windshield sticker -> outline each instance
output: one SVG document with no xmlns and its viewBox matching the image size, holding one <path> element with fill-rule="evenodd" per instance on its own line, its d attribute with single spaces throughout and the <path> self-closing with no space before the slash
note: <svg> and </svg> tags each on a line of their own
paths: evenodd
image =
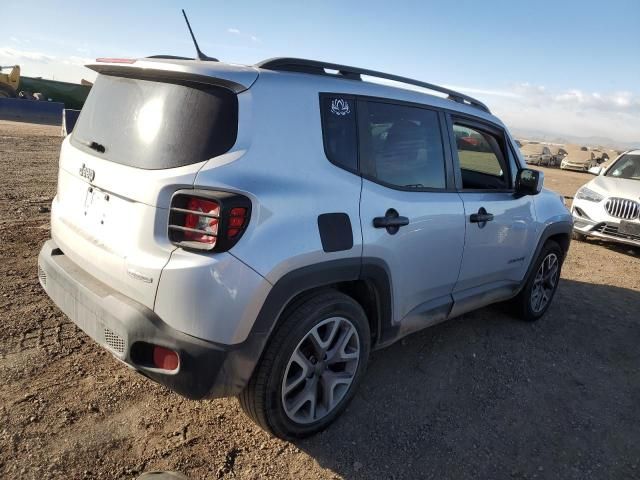
<svg viewBox="0 0 640 480">
<path fill-rule="evenodd" d="M 351 113 L 349 104 L 346 100 L 337 98 L 332 100 L 331 107 L 331 112 L 336 115 L 343 116 L 347 115 Z"/>
</svg>

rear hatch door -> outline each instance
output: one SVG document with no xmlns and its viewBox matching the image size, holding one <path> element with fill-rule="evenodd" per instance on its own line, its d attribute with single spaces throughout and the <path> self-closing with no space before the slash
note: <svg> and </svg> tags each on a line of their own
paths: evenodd
<svg viewBox="0 0 640 480">
<path fill-rule="evenodd" d="M 112 69 L 98 76 L 72 134 L 64 141 L 60 159 L 58 191 L 52 210 L 52 235 L 62 250 L 81 267 L 114 289 L 152 309 L 159 277 L 174 248 L 167 238 L 168 210 L 172 194 L 178 189 L 192 187 L 196 174 L 208 159 L 222 155 L 230 155 L 237 136 L 238 118 L 238 103 L 236 93 L 230 87 L 193 81 L 186 73 L 168 78 L 150 76 L 149 71 L 115 71 Z"/>
</svg>

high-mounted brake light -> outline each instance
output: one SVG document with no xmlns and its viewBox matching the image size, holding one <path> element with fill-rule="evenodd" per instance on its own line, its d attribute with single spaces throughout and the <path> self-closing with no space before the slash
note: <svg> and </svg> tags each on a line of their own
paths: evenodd
<svg viewBox="0 0 640 480">
<path fill-rule="evenodd" d="M 117 63 L 132 64 L 136 62 L 136 59 L 118 58 L 98 58 L 97 57 L 96 62 L 103 63 Z"/>
<path fill-rule="evenodd" d="M 241 195 L 224 192 L 219 192 L 199 190 L 178 191 L 172 199 L 168 229 L 170 240 L 176 245 L 189 249 L 225 251 L 231 248 L 241 237 L 249 222 L 251 204 L 249 199 Z"/>
</svg>

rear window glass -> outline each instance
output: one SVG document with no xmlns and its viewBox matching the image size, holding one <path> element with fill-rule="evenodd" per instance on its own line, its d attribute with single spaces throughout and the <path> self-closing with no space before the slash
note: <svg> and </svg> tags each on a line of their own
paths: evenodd
<svg viewBox="0 0 640 480">
<path fill-rule="evenodd" d="M 445 162 L 438 114 L 434 111 L 418 108 L 387 103 L 367 102 L 367 116 L 364 120 L 365 130 L 363 141 L 367 143 L 366 149 L 375 178 L 383 183 L 404 188 L 430 188 L 441 189 L 445 188 Z"/>
<path fill-rule="evenodd" d="M 326 155 L 331 162 L 343 168 L 353 171 L 357 170 L 357 142 L 356 103 L 354 98 L 349 96 L 321 95 L 321 108 L 324 146 Z"/>
<path fill-rule="evenodd" d="M 113 162 L 144 169 L 166 169 L 197 163 L 222 154 L 229 150 L 236 142 L 238 123 L 238 102 L 235 93 L 222 88 L 197 84 L 168 83 L 138 79 L 99 75 L 85 103 L 71 137 L 73 145 L 99 157 Z M 98 150 L 90 148 L 91 144 L 100 146 Z"/>
</svg>

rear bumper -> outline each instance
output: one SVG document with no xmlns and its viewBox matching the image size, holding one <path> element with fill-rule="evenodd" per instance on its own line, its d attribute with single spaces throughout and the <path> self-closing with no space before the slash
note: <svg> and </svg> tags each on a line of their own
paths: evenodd
<svg viewBox="0 0 640 480">
<path fill-rule="evenodd" d="M 195 338 L 171 327 L 161 320 L 154 312 L 143 305 L 119 293 L 93 277 L 70 260 L 57 246 L 52 239 L 42 246 L 38 261 L 38 272 L 41 284 L 51 299 L 73 322 L 95 341 L 108 350 L 118 359 L 153 380 L 186 397 L 194 399 L 235 395 L 241 391 L 251 374 L 264 342 L 264 335 L 252 334 L 244 343 L 233 345 L 223 345 Z M 176 371 L 168 372 L 155 368 L 148 359 L 148 345 L 156 345 L 172 349 L 180 355 L 180 365 Z"/>
</svg>

